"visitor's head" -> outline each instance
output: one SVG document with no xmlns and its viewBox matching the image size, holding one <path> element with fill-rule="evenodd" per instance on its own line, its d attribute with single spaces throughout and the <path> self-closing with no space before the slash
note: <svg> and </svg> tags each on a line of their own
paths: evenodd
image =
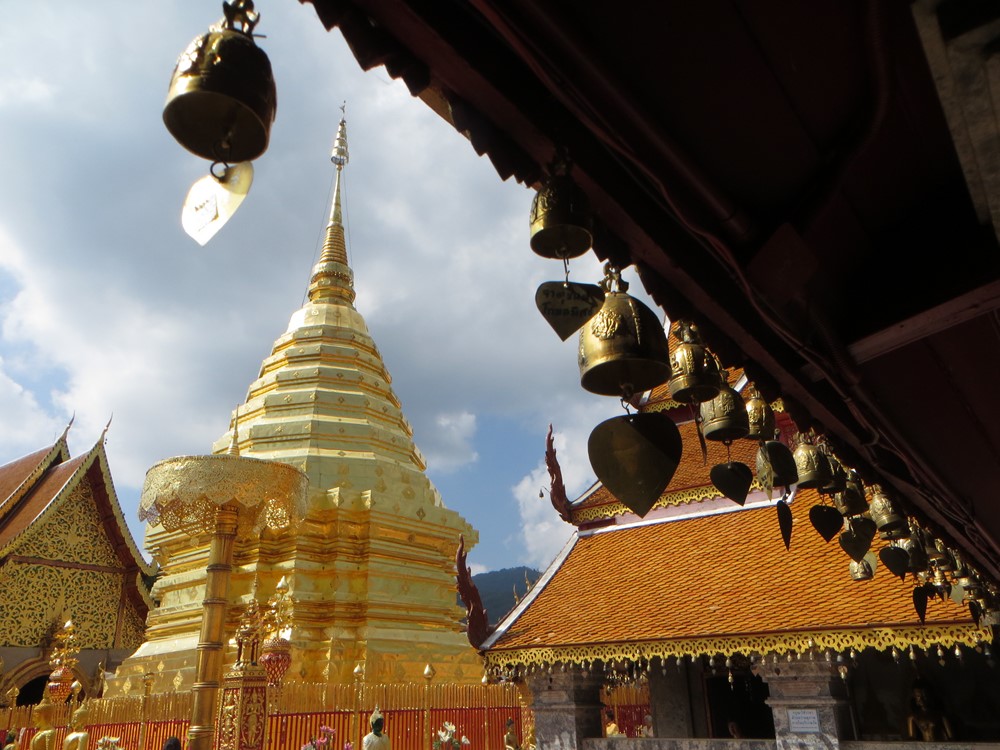
<svg viewBox="0 0 1000 750">
<path fill-rule="evenodd" d="M 181 750 L 182 747 L 180 739 L 174 736 L 170 736 L 165 740 L 161 750 Z"/>
<path fill-rule="evenodd" d="M 513 727 L 515 723 L 513 718 L 508 718 L 506 721 L 506 726 L 508 729 Z"/>
</svg>

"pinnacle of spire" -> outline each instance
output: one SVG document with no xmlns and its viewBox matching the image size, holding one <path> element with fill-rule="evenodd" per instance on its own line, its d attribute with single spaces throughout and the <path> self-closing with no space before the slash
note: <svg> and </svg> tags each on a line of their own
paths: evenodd
<svg viewBox="0 0 1000 750">
<path fill-rule="evenodd" d="M 350 161 L 347 143 L 346 121 L 343 117 L 340 121 L 331 156 L 331 161 L 336 167 L 337 171 L 332 204 L 321 255 L 313 271 L 309 289 L 309 299 L 313 301 L 328 298 L 343 299 L 350 303 L 354 301 L 353 274 L 348 263 L 345 235 L 342 218 L 341 197 L 341 181 L 343 167 Z"/>
</svg>

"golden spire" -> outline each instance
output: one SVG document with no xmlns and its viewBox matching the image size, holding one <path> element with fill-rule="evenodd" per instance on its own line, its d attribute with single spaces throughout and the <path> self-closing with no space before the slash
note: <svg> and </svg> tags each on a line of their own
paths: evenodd
<svg viewBox="0 0 1000 750">
<path fill-rule="evenodd" d="M 353 288 L 353 274 L 348 263 L 345 235 L 342 219 L 341 196 L 341 180 L 343 167 L 349 162 L 346 128 L 346 120 L 343 116 L 340 121 L 331 156 L 331 161 L 336 167 L 337 171 L 332 204 L 321 255 L 313 271 L 308 294 L 310 300 L 337 298 L 353 302 L 355 295 Z M 340 109 L 345 110 L 346 104 Z"/>
</svg>

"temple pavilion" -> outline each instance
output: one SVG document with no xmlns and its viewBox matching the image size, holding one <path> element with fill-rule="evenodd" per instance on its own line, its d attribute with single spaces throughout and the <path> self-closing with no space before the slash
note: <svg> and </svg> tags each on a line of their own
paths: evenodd
<svg viewBox="0 0 1000 750">
<path fill-rule="evenodd" d="M 568 543 L 527 594 L 481 645 L 490 679 L 524 681 L 531 690 L 539 747 L 603 736 L 601 719 L 609 703 L 607 686 L 638 685 L 647 688 L 656 738 L 757 738 L 820 735 L 834 739 L 905 739 L 911 687 L 918 677 L 937 695 L 962 740 L 994 740 L 999 736 L 1000 680 L 991 655 L 992 629 L 975 624 L 959 590 L 932 598 L 921 623 L 913 603 L 914 579 L 902 580 L 880 564 L 868 581 L 852 576 L 851 560 L 835 541 L 827 542 L 811 527 L 808 511 L 816 504 L 831 504 L 814 489 L 794 490 L 788 500 L 793 520 L 790 549 L 782 541 L 774 500 L 755 483 L 743 507 L 721 496 L 708 477 L 711 465 L 730 460 L 723 444 L 709 442 L 703 459 L 690 407 L 672 402 L 664 385 L 647 395 L 640 411 L 667 411 L 679 425 L 685 455 L 666 491 L 642 519 L 598 483 L 559 513 L 577 528 Z M 740 439 L 731 446 L 731 459 L 753 466 L 758 444 Z M 626 735 L 635 736 L 643 716 L 632 713 L 614 717 Z M 776 422 L 786 443 L 796 430 L 788 415 L 779 411 Z M 875 539 L 875 549 L 889 543 Z"/>
<path fill-rule="evenodd" d="M 266 531 L 252 543 L 237 543 L 226 633 L 233 634 L 246 604 L 255 595 L 264 602 L 283 576 L 290 587 L 292 662 L 285 679 L 313 682 L 423 682 L 424 667 L 431 664 L 442 682 L 479 683 L 483 665 L 459 628 L 462 609 L 455 603 L 454 558 L 460 535 L 473 544 L 478 534 L 458 513 L 447 508 L 425 473 L 426 465 L 391 386 L 391 378 L 363 318 L 354 305 L 353 272 L 348 261 L 341 207 L 341 171 L 348 160 L 346 123 L 341 120 L 333 153 L 338 175 L 321 253 L 308 282 L 308 301 L 296 311 L 266 357 L 242 404 L 232 415 L 231 429 L 213 445 L 214 453 L 238 451 L 240 455 L 282 461 L 303 470 L 309 478 L 309 511 L 304 521 L 285 532 Z M 145 641 L 109 682 L 108 696 L 138 689 L 143 673 L 154 674 L 154 692 L 190 689 L 194 677 L 209 541 L 149 524 L 144 543 L 163 571 L 152 592 L 159 605 L 150 612 Z"/>
<path fill-rule="evenodd" d="M 72 458 L 67 443 L 68 428 L 52 444 L 0 467 L 0 600 L 4 609 L 0 624 L 0 700 L 5 705 L 37 703 L 52 669 L 49 659 L 66 622 L 73 621 L 74 646 L 79 649 L 73 669 L 84 698 L 99 694 L 105 669 L 113 669 L 142 643 L 145 618 L 153 605 L 149 591 L 155 569 L 141 556 L 130 533 L 115 492 L 104 446 L 104 432 L 87 452 Z"/>
</svg>

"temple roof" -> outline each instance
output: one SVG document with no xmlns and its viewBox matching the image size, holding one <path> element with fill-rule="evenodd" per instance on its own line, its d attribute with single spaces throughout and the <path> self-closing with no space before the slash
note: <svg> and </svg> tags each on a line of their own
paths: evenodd
<svg viewBox="0 0 1000 750">
<path fill-rule="evenodd" d="M 65 461 L 70 457 L 65 433 L 51 445 L 8 463 L 0 467 L 0 519 L 6 516 L 49 468 L 55 464 Z"/>
<path fill-rule="evenodd" d="M 833 542 L 825 543 L 809 524 L 808 509 L 820 500 L 815 490 L 802 490 L 790 502 L 794 521 L 790 552 L 785 550 L 772 501 L 742 509 L 732 503 L 711 513 L 698 505 L 689 506 L 687 515 L 579 531 L 518 606 L 504 619 L 484 646 L 489 665 L 704 654 L 806 650 L 809 643 L 836 650 L 874 645 L 881 648 L 976 642 L 977 638 L 989 639 L 989 630 L 975 628 L 965 608 L 949 599 L 929 604 L 925 626 L 920 625 L 912 601 L 912 588 L 879 566 L 873 579 L 855 583 L 848 574 L 850 560 Z"/>
<path fill-rule="evenodd" d="M 126 588 L 135 599 L 140 611 L 145 612 L 151 605 L 147 583 L 140 578 L 151 579 L 156 570 L 142 557 L 127 526 L 111 478 L 104 446 L 104 433 L 88 453 L 70 459 L 65 433 L 53 445 L 0 467 L 0 488 L 3 492 L 0 521 L 0 559 L 5 559 L 16 546 L 17 541 L 34 525 L 69 501 L 76 487 L 83 481 L 90 481 L 98 516 L 103 520 L 103 528 L 127 576 Z"/>
</svg>

